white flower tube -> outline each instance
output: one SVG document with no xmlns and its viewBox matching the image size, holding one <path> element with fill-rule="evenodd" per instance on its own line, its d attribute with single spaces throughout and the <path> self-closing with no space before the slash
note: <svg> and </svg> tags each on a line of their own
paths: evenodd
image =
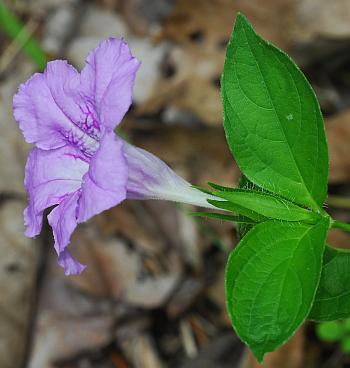
<svg viewBox="0 0 350 368">
<path fill-rule="evenodd" d="M 140 148 L 134 146 L 124 141 L 124 153 L 129 171 L 127 186 L 127 199 L 157 199 L 190 204 L 212 209 L 217 209 L 206 201 L 212 199 L 220 200 L 221 199 L 205 193 L 195 188 L 189 183 L 178 175 L 168 166 L 164 162 L 154 155 Z"/>
</svg>

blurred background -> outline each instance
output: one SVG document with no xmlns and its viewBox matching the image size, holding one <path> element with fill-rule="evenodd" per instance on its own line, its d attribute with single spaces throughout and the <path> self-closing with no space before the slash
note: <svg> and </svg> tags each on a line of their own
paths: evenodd
<svg viewBox="0 0 350 368">
<path fill-rule="evenodd" d="M 156 154 L 192 183 L 202 185 L 210 181 L 232 186 L 237 184 L 240 173 L 227 149 L 223 132 L 219 86 L 225 50 L 237 11 L 243 11 L 260 34 L 289 53 L 306 74 L 316 91 L 325 117 L 331 160 L 329 210 L 335 218 L 350 222 L 350 0 L 344 0 L 0 0 L 0 368 L 155 368 L 170 367 L 193 368 L 253 368 L 259 366 L 234 334 L 225 310 L 224 283 L 224 265 L 228 253 L 238 242 L 234 227 L 228 223 L 191 218 L 186 213 L 193 208 L 161 202 L 127 202 L 94 218 L 74 233 L 72 251 L 88 268 L 81 276 L 66 277 L 56 263 L 51 233 L 47 225 L 39 238 L 31 240 L 24 237 L 22 213 L 27 201 L 23 186 L 23 171 L 28 149 L 12 116 L 12 97 L 18 86 L 37 70 L 42 70 L 49 59 L 65 58 L 80 69 L 88 52 L 108 36 L 123 36 L 142 63 L 136 82 L 133 105 L 122 124 L 123 133 L 135 144 Z M 264 367 L 311 368 L 350 367 L 350 322 L 323 325 L 306 323 L 287 345 L 267 357 Z M 350 247 L 350 238 L 345 233 L 333 231 L 328 242 L 339 247 Z"/>
</svg>

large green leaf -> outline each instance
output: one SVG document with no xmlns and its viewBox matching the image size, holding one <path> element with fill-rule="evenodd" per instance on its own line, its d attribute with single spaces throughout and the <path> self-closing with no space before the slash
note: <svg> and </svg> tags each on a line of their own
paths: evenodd
<svg viewBox="0 0 350 368">
<path fill-rule="evenodd" d="M 315 94 L 303 74 L 287 55 L 257 35 L 244 16 L 238 15 L 227 50 L 226 59 L 221 84 L 221 90 L 224 113 L 224 126 L 229 146 L 240 168 L 249 180 L 261 187 L 318 211 L 326 197 L 328 172 L 328 152 L 322 116 Z"/>
<path fill-rule="evenodd" d="M 348 250 L 332 248 L 327 245 L 324 255 L 323 267 L 319 287 L 318 287 L 314 302 L 313 307 L 308 318 L 317 321 L 328 321 L 349 318 L 350 316 L 350 251 Z"/>
<path fill-rule="evenodd" d="M 311 223 L 315 223 L 320 219 L 320 215 L 300 207 L 289 201 L 279 197 L 263 192 L 244 189 L 235 189 L 230 191 L 216 192 L 212 193 L 216 196 L 220 197 L 234 204 L 248 209 L 271 219 L 275 219 L 294 222 L 303 221 Z"/>
<path fill-rule="evenodd" d="M 225 281 L 227 308 L 235 330 L 242 340 L 248 344 L 259 361 L 263 359 L 265 353 L 274 350 L 288 339 L 296 330 L 309 314 L 321 274 L 322 260 L 326 235 L 329 223 L 329 219 L 323 219 L 315 225 L 296 224 L 284 222 L 268 221 L 257 225 L 242 239 L 237 248 L 233 250 L 228 259 Z"/>
</svg>

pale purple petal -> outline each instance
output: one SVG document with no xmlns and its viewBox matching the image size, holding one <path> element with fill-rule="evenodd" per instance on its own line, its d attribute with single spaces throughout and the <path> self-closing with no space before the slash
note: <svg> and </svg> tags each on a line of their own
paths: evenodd
<svg viewBox="0 0 350 368">
<path fill-rule="evenodd" d="M 27 228 L 25 234 L 31 237 L 38 235 L 41 231 L 43 210 L 51 206 L 59 203 L 66 194 L 74 192 L 81 187 L 82 178 L 88 169 L 88 164 L 81 153 L 72 147 L 67 146 L 58 149 L 47 151 L 35 148 L 31 152 L 28 158 L 25 170 L 25 187 L 29 195 L 29 204 L 24 213 L 25 221 Z"/>
<path fill-rule="evenodd" d="M 78 262 L 70 253 L 66 248 L 59 256 L 58 260 L 58 264 L 63 268 L 64 268 L 66 276 L 67 275 L 76 275 L 82 273 L 86 267 L 86 265 L 84 265 Z"/>
<path fill-rule="evenodd" d="M 49 223 L 52 228 L 55 242 L 55 249 L 59 257 L 59 263 L 65 270 L 66 275 L 81 273 L 85 267 L 75 260 L 66 249 L 70 242 L 70 238 L 77 225 L 77 212 L 78 200 L 80 196 L 80 191 L 77 191 L 66 196 L 57 207 L 56 206 L 48 216 Z"/>
<path fill-rule="evenodd" d="M 49 89 L 55 103 L 69 122 L 69 127 L 71 127 L 73 122 L 78 122 L 80 119 L 81 111 L 79 105 L 84 103 L 84 100 L 80 93 L 80 75 L 76 69 L 65 61 L 63 60 L 57 60 L 48 63 L 43 75 L 46 83 Z"/>
<path fill-rule="evenodd" d="M 28 143 L 34 143 L 39 148 L 48 150 L 64 146 L 68 143 L 91 155 L 96 150 L 98 138 L 101 133 L 101 128 L 96 118 L 96 114 L 89 101 L 85 99 L 81 92 L 80 75 L 76 70 L 65 61 L 58 60 L 48 63 L 43 74 L 36 73 L 30 80 L 20 86 L 18 93 L 14 97 L 13 105 L 15 118 L 19 125 Z"/>
<path fill-rule="evenodd" d="M 82 192 L 79 203 L 78 222 L 86 221 L 93 216 L 118 204 L 126 198 L 126 184 L 128 176 L 128 171 L 122 148 L 124 143 L 112 131 L 105 134 L 100 143 L 100 147 L 91 160 L 89 170 L 83 178 Z"/>
<path fill-rule="evenodd" d="M 196 189 L 189 183 L 178 175 L 167 165 L 157 157 L 149 152 L 125 142 L 124 143 L 124 152 L 129 170 L 127 188 L 127 199 L 158 199 L 191 204 L 208 208 L 216 208 L 207 202 L 207 199 L 217 199 Z"/>
<path fill-rule="evenodd" d="M 122 39 L 114 38 L 110 38 L 99 44 L 99 46 L 90 53 L 86 60 L 86 65 L 81 74 L 82 83 L 83 89 L 94 102 L 95 108 L 101 124 L 110 129 L 114 129 L 117 124 L 119 124 L 123 117 L 130 107 L 132 100 L 132 91 L 136 73 L 139 67 L 140 63 L 137 59 L 133 57 L 128 46 Z"/>
<path fill-rule="evenodd" d="M 93 104 L 83 90 L 80 81 L 80 74 L 70 65 L 65 61 L 56 61 L 48 64 L 44 74 L 46 82 L 56 104 L 60 109 L 66 118 L 66 121 L 61 121 L 59 127 L 57 127 L 58 131 L 65 136 L 68 143 L 77 146 L 81 151 L 86 152 L 91 155 L 95 152 L 98 146 L 98 141 L 103 133 L 103 128 L 98 120 Z"/>
<path fill-rule="evenodd" d="M 66 140 L 64 136 L 57 131 L 57 127 L 63 122 L 63 125 L 66 122 L 67 118 L 56 104 L 48 87 L 45 78 L 43 74 L 36 73 L 33 77 L 29 79 L 26 83 L 21 85 L 18 92 L 14 97 L 13 102 L 13 108 L 14 116 L 20 127 L 27 142 L 36 144 L 40 149 L 51 149 L 60 147 L 66 144 Z"/>
</svg>

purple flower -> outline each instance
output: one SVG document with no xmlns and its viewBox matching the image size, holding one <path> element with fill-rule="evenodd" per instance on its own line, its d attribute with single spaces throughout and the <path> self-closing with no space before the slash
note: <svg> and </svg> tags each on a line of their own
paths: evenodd
<svg viewBox="0 0 350 368">
<path fill-rule="evenodd" d="M 33 237 L 41 232 L 43 211 L 50 206 L 57 205 L 47 217 L 53 229 L 56 250 L 59 264 L 65 269 L 66 274 L 80 273 L 85 267 L 72 258 L 67 248 L 71 235 L 78 223 L 85 221 L 104 210 L 116 205 L 126 198 L 126 186 L 128 175 L 127 165 L 123 152 L 123 142 L 115 136 L 113 130 L 123 117 L 129 108 L 132 100 L 132 90 L 136 72 L 140 64 L 138 60 L 132 56 L 126 43 L 120 39 L 107 39 L 87 56 L 86 65 L 80 74 L 65 61 L 55 61 L 48 63 L 45 73 L 37 73 L 20 88 L 13 101 L 14 115 L 28 143 L 32 143 L 36 146 L 29 155 L 25 171 L 25 186 L 29 196 L 29 204 L 24 213 L 27 236 Z"/>
<path fill-rule="evenodd" d="M 25 187 L 29 195 L 29 204 L 24 213 L 27 236 L 34 237 L 41 232 L 44 209 L 55 206 L 48 216 L 48 220 L 53 230 L 58 262 L 64 269 L 66 274 L 80 274 L 85 267 L 73 258 L 67 248 L 72 234 L 78 223 L 86 221 L 95 215 L 118 204 L 128 197 L 140 199 L 154 198 L 186 202 L 210 207 L 206 200 L 206 196 L 177 175 L 163 162 L 153 155 L 127 143 L 114 134 L 114 128 L 118 125 L 129 108 L 132 100 L 132 90 L 136 73 L 140 63 L 131 53 L 127 45 L 123 40 L 110 38 L 99 45 L 87 58 L 86 65 L 80 74 L 66 62 L 58 60 L 48 63 L 45 73 L 37 73 L 19 88 L 13 102 L 15 118 L 27 142 L 35 145 L 28 158 L 25 170 Z"/>
</svg>

